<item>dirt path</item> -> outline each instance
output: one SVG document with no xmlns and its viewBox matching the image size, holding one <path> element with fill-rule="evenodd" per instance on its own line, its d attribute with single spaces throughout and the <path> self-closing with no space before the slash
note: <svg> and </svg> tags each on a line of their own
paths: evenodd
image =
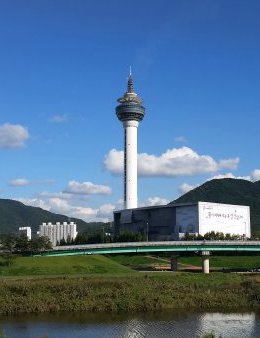
<svg viewBox="0 0 260 338">
<path fill-rule="evenodd" d="M 181 263 L 178 262 L 178 267 L 181 269 L 196 270 L 200 270 L 201 268 L 200 266 L 187 264 Z M 157 257 L 150 255 L 146 255 L 146 257 L 152 258 L 162 262 L 167 262 L 170 266 L 170 259 Z"/>
</svg>

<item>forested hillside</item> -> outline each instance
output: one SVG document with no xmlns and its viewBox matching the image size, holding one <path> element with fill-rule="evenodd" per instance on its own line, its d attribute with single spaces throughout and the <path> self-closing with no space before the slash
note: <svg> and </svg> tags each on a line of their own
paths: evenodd
<svg viewBox="0 0 260 338">
<path fill-rule="evenodd" d="M 254 183 L 246 180 L 225 178 L 223 179 L 216 179 L 209 181 L 194 189 L 188 192 L 179 198 L 170 203 L 181 203 L 202 201 L 220 203 L 240 205 L 245 205 L 250 206 L 251 218 L 251 231 L 260 231 L 260 181 L 254 182 Z"/>
<path fill-rule="evenodd" d="M 246 205 L 250 206 L 251 216 L 251 231 L 260 231 L 260 180 L 254 183 L 246 180 L 234 179 L 224 178 L 226 179 L 215 179 L 207 182 L 185 194 L 171 203 L 181 203 L 202 201 L 229 204 Z M 68 221 L 75 221 L 79 232 L 88 231 L 103 227 L 104 223 L 87 223 L 80 219 L 70 218 L 64 215 L 55 214 L 37 207 L 27 206 L 20 202 L 14 200 L 4 199 L 0 199 L 0 233 L 16 232 L 20 226 L 31 226 L 34 232 L 38 231 L 38 226 L 43 222 L 52 222 L 52 223 Z"/>
<path fill-rule="evenodd" d="M 50 222 L 54 223 L 59 222 L 68 222 L 73 221 L 77 224 L 77 228 L 78 232 L 87 231 L 91 231 L 95 228 L 99 227 L 103 224 L 99 223 L 87 223 L 80 219 L 73 218 L 69 218 L 68 216 L 52 213 L 37 207 L 27 206 L 20 202 L 14 200 L 6 199 L 0 199 L 0 233 L 17 232 L 19 227 L 24 226 L 28 226 L 32 227 L 33 233 L 37 231 L 40 224 L 44 222 Z"/>
</svg>

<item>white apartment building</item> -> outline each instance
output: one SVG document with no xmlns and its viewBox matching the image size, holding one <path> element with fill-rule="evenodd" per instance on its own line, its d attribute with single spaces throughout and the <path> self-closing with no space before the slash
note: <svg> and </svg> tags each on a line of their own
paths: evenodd
<svg viewBox="0 0 260 338">
<path fill-rule="evenodd" d="M 59 223 L 61 222 L 56 222 L 56 224 L 52 224 L 51 222 L 47 223 L 42 223 L 39 227 L 39 233 L 38 231 L 39 236 L 44 236 L 49 238 L 53 246 L 56 246 L 57 242 L 60 242 L 63 238 L 66 242 L 68 238 L 75 239 L 77 235 L 77 227 L 76 223 L 72 222 L 67 222 Z"/>
<path fill-rule="evenodd" d="M 31 227 L 19 227 L 19 231 L 21 235 L 23 234 L 27 236 L 28 240 L 31 240 Z"/>
</svg>

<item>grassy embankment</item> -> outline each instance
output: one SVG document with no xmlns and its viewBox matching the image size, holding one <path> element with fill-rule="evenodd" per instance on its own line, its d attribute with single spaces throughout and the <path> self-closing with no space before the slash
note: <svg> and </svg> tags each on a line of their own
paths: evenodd
<svg viewBox="0 0 260 338">
<path fill-rule="evenodd" d="M 260 278 L 256 275 L 249 275 L 214 273 L 209 275 L 184 273 L 140 273 L 118 263 L 108 257 L 100 256 L 69 256 L 67 257 L 20 257 L 15 260 L 12 266 L 0 266 L 0 309 L 0 313 L 37 312 L 62 311 L 147 311 L 163 309 L 214 310 L 225 310 L 260 309 Z M 133 256 L 128 259 L 154 264 L 159 259 L 143 256 Z"/>
<path fill-rule="evenodd" d="M 104 274 L 108 273 L 113 274 L 130 272 L 130 269 L 104 256 L 66 256 L 64 257 L 17 257 L 10 266 L 4 264 L 4 260 L 0 258 L 0 276 L 44 276 L 75 275 Z"/>
<path fill-rule="evenodd" d="M 19 257 L 15 258 L 11 265 L 6 264 L 7 262 L 0 257 L 0 276 L 42 276 L 65 275 L 107 274 L 105 273 L 113 274 L 135 272 L 131 269 L 138 270 L 151 270 L 158 267 L 170 267 L 170 258 L 161 256 L 141 255 L 122 255 L 100 256 L 82 256 L 49 257 Z M 210 268 L 240 268 L 251 269 L 260 267 L 260 256 L 210 256 Z M 188 266 L 201 267 L 201 257 L 197 256 L 183 256 L 178 258 L 179 266 L 180 270 Z"/>
<path fill-rule="evenodd" d="M 161 256 L 159 257 L 154 256 L 136 255 L 114 255 L 110 258 L 121 264 L 138 270 L 141 269 L 150 269 L 162 266 L 166 266 L 170 267 L 170 258 Z M 214 270 L 215 269 L 220 268 L 233 269 L 237 268 L 248 269 L 260 268 L 260 255 L 252 256 L 216 256 L 212 255 L 210 258 L 210 268 Z M 201 268 L 202 261 L 200 256 L 180 256 L 178 258 L 179 270 L 184 269 L 188 266 L 192 266 L 196 267 Z"/>
</svg>

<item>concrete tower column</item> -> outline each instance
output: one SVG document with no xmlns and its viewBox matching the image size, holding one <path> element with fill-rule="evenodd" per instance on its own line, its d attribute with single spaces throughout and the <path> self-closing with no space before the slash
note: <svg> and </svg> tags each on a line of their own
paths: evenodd
<svg viewBox="0 0 260 338">
<path fill-rule="evenodd" d="M 208 251 L 203 251 L 201 252 L 202 260 L 202 269 L 203 273 L 208 274 L 209 274 L 209 260 L 210 252 Z"/>
<path fill-rule="evenodd" d="M 123 96 L 117 100 L 119 104 L 116 108 L 116 113 L 119 120 L 123 123 L 124 131 L 124 205 L 125 209 L 131 209 L 137 207 L 137 140 L 137 130 L 139 123 L 143 118 L 145 113 L 145 109 L 142 105 L 142 101 L 134 91 L 133 84 L 132 76 L 130 71 L 127 86 L 127 90 Z"/>
<path fill-rule="evenodd" d="M 124 189 L 125 197 L 124 195 L 125 207 L 126 209 L 135 208 L 137 207 L 137 130 L 139 123 L 138 121 L 133 121 L 124 121 L 123 124 L 125 130 L 124 159 Z"/>
<path fill-rule="evenodd" d="M 176 255 L 175 257 L 171 257 L 171 271 L 178 271 L 178 258 Z"/>
</svg>

